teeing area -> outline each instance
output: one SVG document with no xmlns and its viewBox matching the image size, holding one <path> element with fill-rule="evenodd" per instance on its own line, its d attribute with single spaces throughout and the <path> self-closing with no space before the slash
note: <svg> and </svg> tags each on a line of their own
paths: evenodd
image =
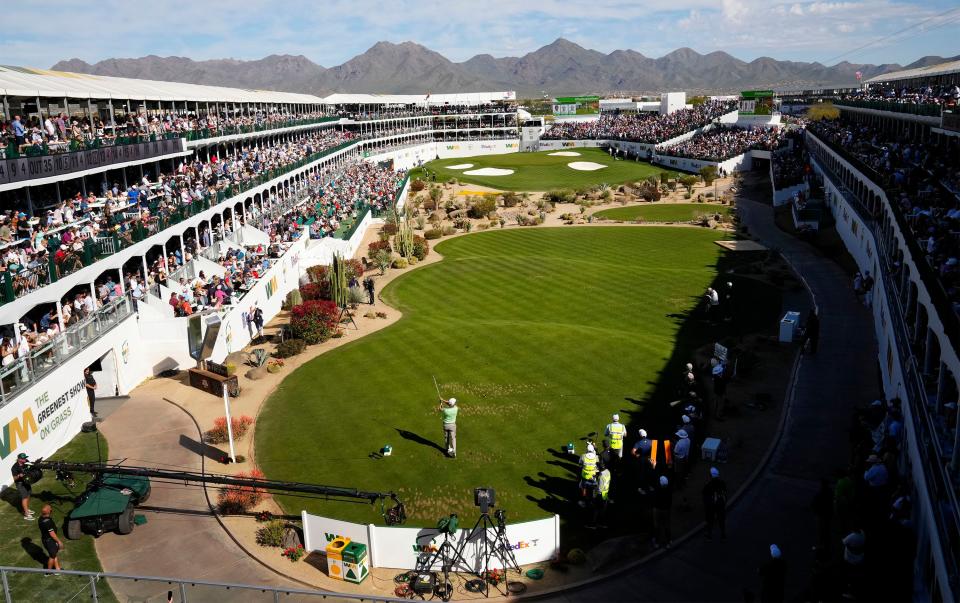
<svg viewBox="0 0 960 603">
<path fill-rule="evenodd" d="M 561 450 L 570 441 L 583 453 L 587 437 L 599 442 L 612 413 L 617 412 L 630 429 L 629 446 L 641 426 L 660 439 L 672 436 L 676 377 L 695 349 L 721 336 L 770 328 L 780 308 L 779 291 L 755 279 L 735 280 L 742 303 L 736 325 L 710 325 L 692 313 L 707 288 L 734 257 L 717 245 L 718 231 L 688 228 L 611 226 L 590 228 L 489 231 L 449 240 L 435 248 L 445 259 L 401 276 L 383 291 L 384 300 L 404 313 L 399 323 L 317 357 L 287 377 L 267 402 L 256 424 L 256 459 L 268 478 L 396 491 L 407 504 L 410 526 L 434 526 L 440 518 L 456 512 L 464 519 L 477 515 L 470 495 L 476 486 L 492 486 L 511 523 L 560 514 L 568 545 L 580 532 L 582 510 L 577 507 L 577 459 Z M 364 523 L 379 523 L 378 511 L 366 505 L 281 496 L 277 498 L 289 514 L 309 513 Z M 458 398 L 458 458 L 446 458 L 433 379 L 435 374 L 442 394 Z M 631 524 L 629 504 L 617 505 L 614 514 Z M 393 455 L 383 458 L 377 453 L 389 444 Z"/>
</svg>

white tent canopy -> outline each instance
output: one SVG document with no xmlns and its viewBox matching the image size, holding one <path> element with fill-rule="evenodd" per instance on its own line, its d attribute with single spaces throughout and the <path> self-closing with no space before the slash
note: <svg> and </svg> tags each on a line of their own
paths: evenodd
<svg viewBox="0 0 960 603">
<path fill-rule="evenodd" d="M 215 86 L 113 77 L 4 66 L 0 66 L 0 93 L 9 96 L 51 98 L 131 99 L 152 101 L 262 103 L 323 104 L 323 99 L 313 95 L 257 90 L 248 90 Z"/>
<path fill-rule="evenodd" d="M 917 68 L 887 73 L 875 76 L 866 80 L 865 84 L 881 83 L 947 75 L 960 72 L 960 61 L 953 61 L 944 63 Z"/>
<path fill-rule="evenodd" d="M 492 92 L 408 95 L 356 94 L 333 94 L 325 98 L 314 95 L 260 90 L 250 90 L 216 86 L 114 77 L 0 65 L 0 94 L 8 96 L 50 98 L 143 100 L 150 101 L 292 104 L 365 104 L 378 105 L 387 104 L 474 105 L 500 101 L 516 100 L 515 92 Z"/>
</svg>

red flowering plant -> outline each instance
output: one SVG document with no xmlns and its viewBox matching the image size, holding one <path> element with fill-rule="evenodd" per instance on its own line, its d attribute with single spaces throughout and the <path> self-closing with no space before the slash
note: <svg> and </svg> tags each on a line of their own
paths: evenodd
<svg viewBox="0 0 960 603">
<path fill-rule="evenodd" d="M 220 489 L 218 496 L 218 508 L 222 514 L 232 514 L 245 513 L 262 501 L 265 490 L 258 487 L 229 485 Z M 255 468 L 248 473 L 243 472 L 237 473 L 234 477 L 247 478 L 264 479 L 264 474 Z"/>
<path fill-rule="evenodd" d="M 297 546 L 285 548 L 281 554 L 284 557 L 288 559 L 292 562 L 295 562 L 302 558 L 306 553 L 303 545 L 298 544 Z"/>
<path fill-rule="evenodd" d="M 340 311 L 334 302 L 327 300 L 309 300 L 292 308 L 290 325 L 294 338 L 302 339 L 308 344 L 316 344 L 326 341 L 339 331 L 339 323 Z"/>
<path fill-rule="evenodd" d="M 206 432 L 206 439 L 208 443 L 217 444 L 228 442 L 228 431 L 225 417 L 222 416 L 215 419 L 213 428 Z M 231 425 L 234 439 L 241 439 L 249 429 L 254 422 L 252 417 L 245 415 L 231 418 Z"/>
</svg>

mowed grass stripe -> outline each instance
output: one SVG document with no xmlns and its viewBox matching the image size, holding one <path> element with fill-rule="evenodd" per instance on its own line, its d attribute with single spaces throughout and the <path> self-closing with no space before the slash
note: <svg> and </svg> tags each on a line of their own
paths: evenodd
<svg viewBox="0 0 960 603">
<path fill-rule="evenodd" d="M 644 204 L 625 207 L 619 207 L 602 210 L 596 213 L 597 217 L 604 219 L 626 221 L 643 220 L 655 222 L 686 222 L 700 216 L 719 214 L 723 216 L 729 215 L 731 207 L 713 203 L 659 203 L 657 204 Z"/>
<path fill-rule="evenodd" d="M 612 412 L 628 408 L 644 421 L 656 422 L 664 410 L 636 405 L 623 399 L 645 400 L 671 354 L 680 321 L 667 315 L 691 307 L 712 279 L 720 249 L 712 243 L 717 234 L 706 230 L 612 227 L 606 228 L 510 230 L 487 232 L 444 241 L 437 247 L 446 259 L 403 275 L 382 292 L 385 299 L 403 310 L 405 317 L 390 327 L 320 356 L 289 375 L 264 408 L 256 427 L 257 462 L 270 478 L 403 492 L 414 525 L 433 525 L 440 514 L 456 512 L 467 518 L 474 513 L 469 492 L 477 485 L 492 485 L 514 521 L 549 515 L 556 485 L 571 480 L 569 467 L 547 451 L 602 429 Z M 436 375 L 445 396 L 455 395 L 460 401 L 459 459 L 446 460 L 436 445 L 442 439 L 432 375 Z M 307 511 L 358 521 L 380 521 L 368 506 L 279 497 L 287 512 Z M 369 457 L 387 443 L 394 447 L 393 457 L 376 460 Z"/>
</svg>

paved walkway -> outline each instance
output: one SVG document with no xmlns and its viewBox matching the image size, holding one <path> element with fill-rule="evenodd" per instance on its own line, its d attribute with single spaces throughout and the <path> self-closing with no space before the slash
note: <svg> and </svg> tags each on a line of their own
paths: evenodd
<svg viewBox="0 0 960 603">
<path fill-rule="evenodd" d="M 849 462 L 847 429 L 853 407 L 877 392 L 877 350 L 870 313 L 852 295 L 849 278 L 839 266 L 806 244 L 779 230 L 774 223 L 772 208 L 752 201 L 740 201 L 741 220 L 762 243 L 778 248 L 807 282 L 814 295 L 821 315 L 821 336 L 818 354 L 802 358 L 798 371 L 797 382 L 782 436 L 768 464 L 727 515 L 728 540 L 708 542 L 698 535 L 658 558 L 601 583 L 549 598 L 555 601 L 742 601 L 744 588 L 759 594 L 758 566 L 767 558 L 770 543 L 778 543 L 788 564 L 786 600 L 796 600 L 807 585 L 812 566 L 816 524 L 809 505 L 818 488 L 820 477 L 832 477 Z"/>
<path fill-rule="evenodd" d="M 199 580 L 280 586 L 300 586 L 281 578 L 252 559 L 232 541 L 209 510 L 202 488 L 162 483 L 154 479 L 151 497 L 137 512 L 146 516 L 148 522 L 126 537 L 108 533 L 96 541 L 96 550 L 105 571 L 138 575 L 180 577 Z M 200 457 L 192 444 L 198 439 L 196 426 L 186 413 L 162 399 L 170 381 L 158 378 L 141 386 L 99 425 L 110 445 L 110 455 L 114 460 L 125 459 L 127 464 L 170 469 L 200 470 Z M 167 586 L 141 582 L 111 581 L 111 586 L 121 601 L 166 601 Z M 198 589 L 191 593 L 190 601 L 224 601 L 224 592 Z M 264 600 L 261 593 L 232 593 L 230 600 Z M 208 465 L 207 470 L 219 471 Z"/>
</svg>

